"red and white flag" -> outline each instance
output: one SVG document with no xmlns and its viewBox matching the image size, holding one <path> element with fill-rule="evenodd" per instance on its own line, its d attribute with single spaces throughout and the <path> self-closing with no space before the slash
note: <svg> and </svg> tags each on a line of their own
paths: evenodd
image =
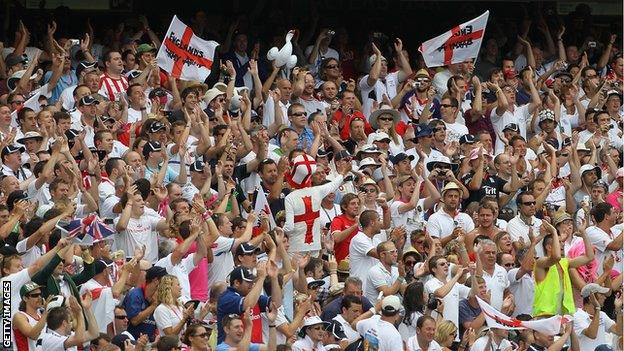
<svg viewBox="0 0 624 351">
<path fill-rule="evenodd" d="M 157 62 L 160 67 L 169 73 L 174 77 L 183 80 L 204 81 L 211 71 L 215 50 L 219 44 L 214 41 L 206 41 L 194 35 L 192 28 L 180 21 L 175 14 L 157 55 Z"/>
<path fill-rule="evenodd" d="M 423 56 L 427 67 L 437 67 L 466 61 L 467 59 L 476 58 L 480 49 L 489 15 L 489 11 L 487 11 L 480 16 L 457 26 L 439 36 L 422 43 L 419 49 Z"/>
<path fill-rule="evenodd" d="M 257 194 L 255 202 L 254 211 L 259 215 L 263 210 L 267 214 L 269 221 L 269 230 L 276 228 L 276 223 L 274 217 L 272 213 L 266 196 L 261 186 L 257 189 Z M 260 224 L 259 222 L 255 225 L 259 226 Z"/>
<path fill-rule="evenodd" d="M 546 335 L 557 335 L 560 331 L 561 325 L 571 321 L 572 317 L 568 316 L 562 316 L 558 315 L 548 318 L 530 321 L 522 321 L 508 316 L 500 312 L 490 305 L 478 297 L 477 298 L 479 305 L 485 316 L 486 323 L 488 327 L 492 328 L 512 330 L 530 329 L 535 330 Z"/>
</svg>

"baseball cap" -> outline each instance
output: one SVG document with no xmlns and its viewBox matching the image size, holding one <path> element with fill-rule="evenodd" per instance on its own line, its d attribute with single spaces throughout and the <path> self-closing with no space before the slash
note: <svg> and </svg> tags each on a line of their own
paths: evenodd
<svg viewBox="0 0 624 351">
<path fill-rule="evenodd" d="M 376 145 L 372 144 L 364 144 L 356 153 L 356 157 L 360 157 L 360 153 L 364 153 L 381 154 L 381 152 Z"/>
<path fill-rule="evenodd" d="M 391 140 L 390 136 L 386 133 L 382 131 L 375 131 L 377 132 L 373 133 L 372 140 L 374 142 L 383 141 L 381 140 L 386 140 L 390 141 Z"/>
<path fill-rule="evenodd" d="M 347 150 L 343 149 L 334 154 L 334 161 L 339 161 L 344 159 L 351 158 L 351 155 Z"/>
<path fill-rule="evenodd" d="M 158 152 L 162 151 L 162 148 L 160 142 L 156 141 L 150 141 L 145 144 L 142 152 L 144 157 L 148 157 L 150 152 Z"/>
<path fill-rule="evenodd" d="M 148 97 L 151 99 L 156 97 L 160 97 L 167 96 L 167 92 L 162 88 L 160 87 L 158 87 L 154 89 L 148 94 Z"/>
<path fill-rule="evenodd" d="M 148 130 L 149 133 L 155 133 L 161 130 L 165 129 L 165 125 L 161 122 L 160 121 L 156 121 L 152 123 L 151 124 Z"/>
<path fill-rule="evenodd" d="M 405 182 L 409 180 L 414 180 L 414 178 L 410 175 L 406 175 L 398 177 L 397 181 L 397 185 L 401 185 Z"/>
<path fill-rule="evenodd" d="M 459 139 L 459 145 L 468 144 L 470 145 L 475 143 L 476 141 L 475 136 L 470 134 L 463 134 Z"/>
<path fill-rule="evenodd" d="M 90 95 L 88 95 L 83 97 L 82 97 L 79 102 L 79 106 L 86 106 L 95 105 L 99 104 L 99 101 Z"/>
<path fill-rule="evenodd" d="M 260 248 L 254 245 L 247 242 L 245 242 L 238 246 L 237 250 L 236 251 L 236 256 L 242 255 L 246 255 L 256 253 L 257 255 L 260 251 Z"/>
<path fill-rule="evenodd" d="M 376 54 L 374 54 L 370 56 L 368 60 L 369 66 L 372 67 L 377 59 Z M 386 61 L 387 63 L 387 60 L 382 54 L 381 59 L 381 61 Z"/>
<path fill-rule="evenodd" d="M 3 245 L 5 246 L 0 247 L 0 255 L 5 256 L 5 257 L 17 255 L 20 256 L 24 255 L 27 252 L 19 253 L 15 247 L 7 244 Z"/>
<path fill-rule="evenodd" d="M 392 315 L 397 313 L 401 311 L 402 307 L 400 299 L 396 296 L 395 295 L 391 295 L 383 298 L 382 303 L 382 313 Z"/>
<path fill-rule="evenodd" d="M 503 129 L 503 133 L 506 130 L 514 131 L 515 132 L 520 132 L 518 124 L 514 123 L 510 123 L 506 125 L 505 126 Z"/>
<path fill-rule="evenodd" d="M 76 68 L 76 74 L 79 78 L 81 74 L 81 73 L 85 71 L 89 72 L 94 70 L 97 69 L 97 62 L 82 61 L 80 62 L 79 62 Z"/>
<path fill-rule="evenodd" d="M 20 200 L 28 200 L 29 198 L 26 192 L 18 189 L 19 190 L 15 190 L 8 195 L 6 202 L 9 211 L 12 211 L 15 203 Z"/>
<path fill-rule="evenodd" d="M 193 172 L 203 172 L 204 170 L 205 164 L 203 161 L 199 160 L 196 161 L 190 165 L 190 171 Z"/>
<path fill-rule="evenodd" d="M 341 323 L 335 320 L 330 320 L 328 326 L 327 324 L 325 330 L 335 337 L 338 340 L 348 339 L 344 331 L 344 329 Z"/>
<path fill-rule="evenodd" d="M 130 80 L 136 79 L 138 77 L 142 74 L 142 71 L 137 69 L 133 69 L 125 73 L 125 76 Z"/>
<path fill-rule="evenodd" d="M 498 100 L 495 92 L 491 91 L 487 91 L 489 92 L 484 92 L 482 93 L 482 97 L 485 98 L 486 102 L 488 103 L 492 103 Z"/>
<path fill-rule="evenodd" d="M 359 166 L 360 169 L 367 166 L 374 166 L 376 167 L 381 165 L 375 161 L 372 157 L 368 157 L 361 160 Z"/>
<path fill-rule="evenodd" d="M 25 148 L 23 146 L 11 144 L 12 145 L 8 145 L 3 148 L 0 154 L 0 157 L 4 157 L 4 156 L 15 152 L 19 152 L 21 153 L 25 152 Z"/>
<path fill-rule="evenodd" d="M 600 167 L 589 164 L 586 164 L 582 166 L 581 167 L 579 171 L 579 172 L 582 177 L 584 173 L 590 171 L 595 170 L 597 177 L 599 180 L 602 176 L 602 171 Z"/>
<path fill-rule="evenodd" d="M 430 78 L 430 76 L 429 72 L 425 69 L 421 69 L 416 72 L 414 77 L 425 77 Z"/>
<path fill-rule="evenodd" d="M 33 291 L 41 288 L 43 286 L 41 286 L 36 283 L 32 282 L 29 282 L 25 284 L 20 288 L 20 295 L 22 298 L 26 295 Z"/>
<path fill-rule="evenodd" d="M 326 284 L 324 280 L 314 280 L 314 278 L 310 277 L 308 277 L 307 280 L 307 288 L 310 290 L 316 290 Z"/>
<path fill-rule="evenodd" d="M 402 152 L 400 152 L 392 158 L 392 163 L 396 165 L 397 164 L 402 161 L 406 159 L 408 159 L 411 161 L 413 161 L 415 159 L 414 155 L 407 155 L 406 153 Z"/>
<path fill-rule="evenodd" d="M 256 277 L 256 274 L 251 270 L 245 267 L 239 266 L 235 268 L 234 268 L 230 274 L 230 285 L 232 285 L 234 281 L 241 281 L 254 282 Z"/>
<path fill-rule="evenodd" d="M 157 52 L 157 49 L 153 46 L 149 44 L 145 43 L 140 45 L 137 48 L 137 55 L 141 56 L 140 55 L 146 52 Z"/>
<path fill-rule="evenodd" d="M 24 74 L 25 74 L 26 70 L 19 70 L 21 71 L 14 72 L 7 80 L 7 86 L 10 92 L 13 92 L 17 87 L 18 82 L 19 82 Z M 29 78 L 32 80 L 36 78 L 37 76 L 38 75 L 34 74 Z"/>
<path fill-rule="evenodd" d="M 129 335 L 125 333 L 115 335 L 111 340 L 112 341 L 110 342 L 118 347 L 123 351 L 125 350 L 125 342 L 126 340 L 130 340 L 131 344 L 136 345 L 136 340 L 133 340 Z"/>
<path fill-rule="evenodd" d="M 104 258 L 97 260 L 94 263 L 95 273 L 96 275 L 104 271 L 107 267 L 111 267 L 113 263 L 112 260 Z"/>
<path fill-rule="evenodd" d="M 54 295 L 48 303 L 45 310 L 49 311 L 54 308 L 61 307 L 65 306 L 66 298 L 62 295 Z"/>
<path fill-rule="evenodd" d="M 151 281 L 155 279 L 160 278 L 168 274 L 165 268 L 158 266 L 153 266 L 146 271 L 146 275 L 145 277 L 146 281 Z"/>
<path fill-rule="evenodd" d="M 23 64 L 27 64 L 28 60 L 26 55 L 18 55 L 14 53 L 11 53 L 5 57 L 5 64 L 8 70 L 11 67 L 21 63 Z"/>
<path fill-rule="evenodd" d="M 538 124 L 544 121 L 549 120 L 555 121 L 555 116 L 553 111 L 549 109 L 544 109 L 538 113 Z"/>
<path fill-rule="evenodd" d="M 65 135 L 68 139 L 69 140 L 73 139 L 79 135 L 80 133 L 81 132 L 75 129 L 71 129 L 71 128 L 65 131 Z"/>
<path fill-rule="evenodd" d="M 581 296 L 584 298 L 588 297 L 593 293 L 607 294 L 610 290 L 609 288 L 600 286 L 599 284 L 593 283 L 589 283 L 582 288 L 581 292 Z"/>
<path fill-rule="evenodd" d="M 429 124 L 421 123 L 423 124 L 418 124 L 416 127 L 415 136 L 416 138 L 420 138 L 425 136 L 429 136 L 433 134 L 433 130 Z"/>
</svg>

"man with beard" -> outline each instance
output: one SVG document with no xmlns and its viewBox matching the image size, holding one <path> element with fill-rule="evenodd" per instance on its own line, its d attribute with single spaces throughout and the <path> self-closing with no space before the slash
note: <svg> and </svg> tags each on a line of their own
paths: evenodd
<svg viewBox="0 0 624 351">
<path fill-rule="evenodd" d="M 300 70 L 296 76 L 293 88 L 291 101 L 296 102 L 303 106 L 306 114 L 305 116 L 308 116 L 315 112 L 325 110 L 325 105 L 314 96 L 315 80 L 311 73 L 303 70 Z M 292 108 L 291 104 L 288 110 Z"/>
<path fill-rule="evenodd" d="M 474 230 L 474 223 L 471 217 L 464 212 L 460 212 L 460 203 L 462 196 L 462 189 L 454 182 L 450 182 L 442 189 L 442 205 L 434 214 L 430 216 L 427 225 L 427 232 L 432 236 L 440 239 L 443 247 L 450 241 L 458 237 L 461 231 L 468 232 Z"/>
</svg>

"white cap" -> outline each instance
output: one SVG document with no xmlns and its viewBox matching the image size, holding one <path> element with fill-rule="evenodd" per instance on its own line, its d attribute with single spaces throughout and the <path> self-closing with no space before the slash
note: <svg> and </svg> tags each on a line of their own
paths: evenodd
<svg viewBox="0 0 624 351">
<path fill-rule="evenodd" d="M 588 297 L 593 293 L 607 294 L 610 290 L 609 288 L 600 286 L 599 284 L 593 283 L 589 283 L 582 288 L 581 292 L 581 296 L 584 298 Z"/>
</svg>

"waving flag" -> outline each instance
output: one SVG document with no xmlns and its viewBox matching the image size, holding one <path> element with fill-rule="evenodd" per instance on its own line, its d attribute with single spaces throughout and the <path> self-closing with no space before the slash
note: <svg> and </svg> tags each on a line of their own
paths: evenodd
<svg viewBox="0 0 624 351">
<path fill-rule="evenodd" d="M 208 41 L 201 39 L 194 34 L 191 28 L 174 16 L 157 55 L 157 62 L 160 67 L 169 73 L 174 77 L 184 80 L 203 81 L 207 78 L 211 71 L 215 50 L 219 44 L 214 41 Z"/>
<path fill-rule="evenodd" d="M 478 297 L 477 298 L 479 305 L 485 316 L 487 327 L 494 328 L 512 330 L 530 329 L 535 330 L 546 335 L 555 335 L 559 333 L 562 324 L 569 322 L 572 318 L 569 316 L 559 316 L 559 315 L 544 319 L 529 321 L 522 321 L 508 316 L 500 312 L 490 305 Z"/>
<path fill-rule="evenodd" d="M 112 235 L 116 232 L 104 223 L 96 214 L 91 214 L 83 218 L 73 220 L 66 225 L 57 225 L 63 234 L 62 237 L 69 236 L 75 236 L 75 237 L 73 242 L 82 245 L 91 245 L 96 242 L 104 240 L 113 239 Z"/>
<path fill-rule="evenodd" d="M 422 43 L 418 50 L 422 53 L 427 67 L 437 67 L 466 61 L 467 59 L 476 58 L 480 49 L 489 15 L 489 11 L 487 11 L 480 16 L 457 26 L 439 36 Z"/>
<path fill-rule="evenodd" d="M 267 214 L 269 221 L 269 228 L 270 230 L 276 227 L 276 224 L 272 213 L 266 196 L 262 187 L 258 187 L 257 194 L 254 207 L 254 211 L 259 215 L 263 210 Z M 260 224 L 258 218 L 258 223 L 255 225 L 259 226 Z"/>
</svg>

